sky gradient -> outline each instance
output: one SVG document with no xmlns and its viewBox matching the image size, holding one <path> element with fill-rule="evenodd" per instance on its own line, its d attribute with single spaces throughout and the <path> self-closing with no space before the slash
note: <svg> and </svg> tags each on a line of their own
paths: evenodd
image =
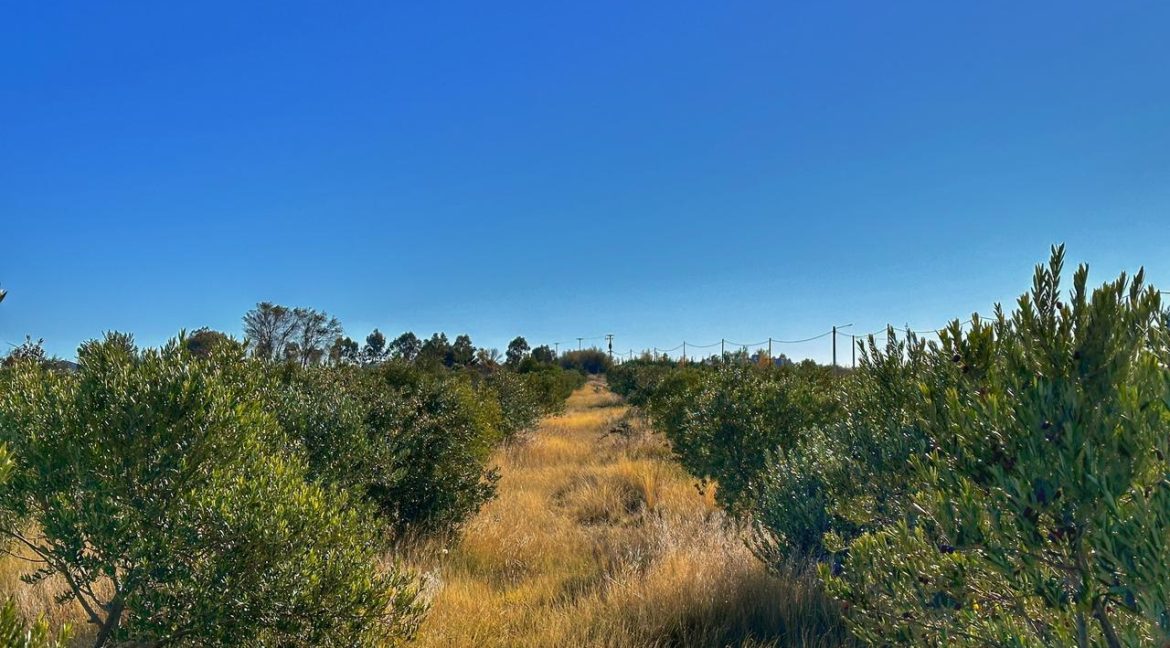
<svg viewBox="0 0 1170 648">
<path fill-rule="evenodd" d="M 613 333 L 618 351 L 695 343 L 808 337 L 841 323 L 866 332 L 888 323 L 929 329 L 1018 296 L 1052 243 L 1067 242 L 1069 263 L 1089 261 L 1095 283 L 1144 265 L 1152 281 L 1170 287 L 1170 37 L 1170 3 L 706 2 L 654 3 L 315 3 L 242 7 L 240 3 L 8 3 L 0 8 L 0 286 L 10 292 L 0 309 L 0 344 L 43 337 L 50 352 L 71 358 L 78 343 L 112 329 L 131 332 L 144 344 L 158 344 L 182 330 L 208 326 L 239 335 L 243 313 L 260 300 L 319 308 L 339 317 L 355 339 L 371 330 L 469 333 L 477 344 L 502 348 L 517 333 L 536 345 Z M 777 350 L 827 361 L 830 345 L 824 340 Z"/>
</svg>

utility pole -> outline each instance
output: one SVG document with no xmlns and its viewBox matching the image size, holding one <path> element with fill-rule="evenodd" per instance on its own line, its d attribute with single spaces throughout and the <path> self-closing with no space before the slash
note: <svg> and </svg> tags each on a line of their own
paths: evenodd
<svg viewBox="0 0 1170 648">
<path fill-rule="evenodd" d="M 559 342 L 554 342 L 555 348 L 555 354 L 559 359 Z"/>
<path fill-rule="evenodd" d="M 578 349 L 580 352 L 582 349 L 582 342 L 584 338 L 583 337 L 579 337 L 577 338 L 579 346 Z"/>
<path fill-rule="evenodd" d="M 686 343 L 684 340 L 683 344 L 682 363 L 685 366 L 687 358 Z"/>
<path fill-rule="evenodd" d="M 769 364 L 771 364 L 773 359 L 773 355 L 772 344 L 773 340 L 769 336 L 768 341 L 768 354 Z"/>
<path fill-rule="evenodd" d="M 856 367 L 856 347 L 857 349 L 856 340 L 856 336 L 851 334 L 852 352 L 852 368 L 855 369 Z"/>
<path fill-rule="evenodd" d="M 837 334 L 838 328 L 847 328 L 854 325 L 851 323 L 839 327 L 837 326 L 833 326 L 832 333 L 833 342 L 832 346 L 833 368 L 837 369 Z"/>
<path fill-rule="evenodd" d="M 721 338 L 721 352 L 720 361 L 721 363 L 725 362 L 725 339 Z"/>
<path fill-rule="evenodd" d="M 613 359 L 613 342 L 614 334 L 606 334 L 606 338 L 608 346 L 608 353 L 611 363 Z"/>
</svg>

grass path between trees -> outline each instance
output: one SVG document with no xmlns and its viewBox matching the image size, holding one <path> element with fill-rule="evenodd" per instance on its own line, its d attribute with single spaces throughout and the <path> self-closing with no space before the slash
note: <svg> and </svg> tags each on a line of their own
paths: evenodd
<svg viewBox="0 0 1170 648">
<path fill-rule="evenodd" d="M 417 640 L 421 646 L 841 646 L 846 633 L 809 576 L 771 577 L 715 505 L 712 492 L 703 492 L 672 458 L 664 438 L 648 429 L 602 381 L 592 380 L 571 397 L 563 414 L 546 418 L 534 432 L 498 451 L 496 461 L 502 474 L 497 498 L 484 507 L 449 548 L 436 541 L 411 549 L 408 562 L 427 574 L 433 606 Z"/>
</svg>

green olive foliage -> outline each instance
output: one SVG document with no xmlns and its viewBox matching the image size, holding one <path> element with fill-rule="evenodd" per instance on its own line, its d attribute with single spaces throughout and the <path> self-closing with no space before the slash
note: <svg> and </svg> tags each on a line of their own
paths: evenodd
<svg viewBox="0 0 1170 648">
<path fill-rule="evenodd" d="M 831 558 L 821 540 L 830 530 L 844 542 L 902 519 L 909 509 L 913 483 L 908 459 L 928 449 L 928 441 L 915 415 L 921 396 L 917 381 L 929 358 L 926 345 L 919 339 L 898 340 L 891 328 L 887 333 L 887 344 L 880 349 L 871 338 L 862 350 L 857 369 L 840 378 L 842 407 L 836 416 L 799 436 L 793 444 L 773 449 L 767 466 L 753 488 L 752 505 L 756 532 L 753 547 L 768 564 L 783 565 L 792 554 L 820 559 Z"/>
<path fill-rule="evenodd" d="M 913 337 L 900 341 L 889 330 L 884 348 L 871 341 L 862 349 L 859 368 L 827 382 L 786 382 L 747 370 L 680 369 L 666 363 L 629 363 L 613 370 L 610 383 L 653 417 L 693 473 L 745 488 L 731 505 L 754 522 L 757 553 L 772 565 L 783 565 L 795 555 L 817 558 L 826 590 L 838 599 L 855 636 L 873 645 L 980 646 L 1170 646 L 1170 323 L 1157 291 L 1144 285 L 1142 273 L 1089 289 L 1085 266 L 1074 272 L 1071 292 L 1062 294 L 1063 248 L 1056 247 L 1048 264 L 1037 267 L 1032 288 L 1009 315 L 997 306 L 994 318 L 954 322 L 931 343 Z M 830 411 L 822 417 L 805 415 L 806 405 L 821 402 Z M 761 469 L 755 452 L 768 456 Z"/>
<path fill-rule="evenodd" d="M 837 407 L 832 391 L 827 387 L 832 376 L 826 369 L 812 365 L 762 368 L 748 364 L 711 367 L 675 368 L 669 364 L 631 362 L 612 370 L 611 384 L 648 412 L 658 428 L 664 431 L 681 463 L 692 475 L 718 483 L 717 497 L 722 504 L 735 511 L 742 511 L 748 504 L 747 495 L 766 468 L 769 455 L 777 450 L 794 446 L 806 431 L 820 425 L 835 415 Z"/>
<path fill-rule="evenodd" d="M 341 489 L 309 481 L 304 460 L 285 450 L 286 436 L 264 405 L 254 363 L 246 362 L 238 345 L 219 345 L 204 358 L 191 354 L 180 339 L 160 349 L 138 350 L 127 336 L 114 334 L 80 348 L 78 373 L 51 372 L 38 363 L 18 363 L 7 372 L 0 387 L 0 439 L 13 452 L 14 468 L 0 508 L 6 522 L 3 531 L 42 561 L 30 581 L 56 576 L 67 584 L 59 600 L 77 600 L 97 629 L 96 646 L 113 644 L 227 646 L 353 646 L 391 642 L 410 636 L 421 612 L 413 579 L 399 569 L 379 567 L 376 540 L 364 523 L 369 513 Z"/>
<path fill-rule="evenodd" d="M 850 544 L 840 574 L 826 574 L 829 590 L 849 604 L 857 634 L 877 644 L 894 640 L 937 645 L 1165 645 L 1170 638 L 1170 447 L 1170 377 L 1166 322 L 1157 291 L 1144 286 L 1142 273 L 1087 290 L 1087 268 L 1077 269 L 1067 304 L 1060 297 L 1063 248 L 1055 248 L 1049 265 L 1037 267 L 1031 293 L 1022 296 L 1010 317 L 999 310 L 990 325 L 977 320 L 968 332 L 954 322 L 931 349 L 933 365 L 922 377 L 920 422 L 930 449 L 910 458 L 917 487 L 911 510 L 902 522 L 865 534 Z"/>
<path fill-rule="evenodd" d="M 493 494 L 496 473 L 489 464 L 491 450 L 502 441 L 531 426 L 542 416 L 558 409 L 583 377 L 554 367 L 528 373 L 499 370 L 454 370 L 393 360 L 374 366 L 299 367 L 291 363 L 267 368 L 266 401 L 294 447 L 305 457 L 311 479 L 345 489 L 373 505 L 380 515 L 377 523 L 397 537 L 407 533 L 426 534 L 452 530 L 471 515 Z"/>
</svg>

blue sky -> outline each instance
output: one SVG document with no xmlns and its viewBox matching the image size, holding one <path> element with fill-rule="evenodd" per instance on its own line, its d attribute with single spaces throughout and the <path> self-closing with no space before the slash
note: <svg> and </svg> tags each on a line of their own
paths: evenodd
<svg viewBox="0 0 1170 648">
<path fill-rule="evenodd" d="M 78 342 L 117 329 L 155 345 L 181 330 L 207 326 L 239 334 L 241 315 L 259 300 L 317 307 L 340 317 L 355 338 L 369 330 L 468 333 L 481 345 L 502 347 L 516 333 L 537 344 L 613 332 L 618 350 L 731 340 L 804 337 L 850 321 L 862 332 L 892 322 L 926 329 L 1015 298 L 1053 242 L 1067 242 L 1070 261 L 1088 261 L 1098 281 L 1144 264 L 1153 281 L 1170 286 L 1166 237 L 1170 214 L 1170 12 L 1168 3 L 678 2 L 472 3 L 7 3 L 0 9 L 0 286 L 10 291 L 0 310 L 0 343 L 44 336 L 49 351 L 71 358 Z M 823 340 L 783 351 L 826 360 L 830 346 Z"/>
</svg>

